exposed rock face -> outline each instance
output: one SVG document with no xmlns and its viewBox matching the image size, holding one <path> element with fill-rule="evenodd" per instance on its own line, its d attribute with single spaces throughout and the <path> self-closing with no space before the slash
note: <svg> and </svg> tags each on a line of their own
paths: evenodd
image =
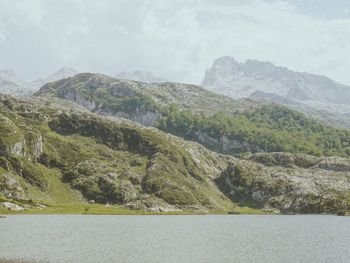
<svg viewBox="0 0 350 263">
<path fill-rule="evenodd" d="M 334 157 L 320 157 L 312 156 L 304 154 L 295 154 L 279 152 L 274 153 L 257 153 L 250 156 L 246 158 L 246 159 L 263 164 L 267 166 L 280 166 L 288 168 L 294 168 L 296 167 L 308 169 L 308 168 L 315 169 L 321 169 L 330 171 L 343 172 L 350 172 L 350 160 L 346 158 Z"/>
<path fill-rule="evenodd" d="M 19 178 L 15 175 L 13 173 L 9 172 L 9 168 L 8 167 L 6 172 L 0 175 L 0 194 L 4 195 L 6 198 L 19 199 L 24 199 L 25 197 L 25 193 L 19 182 Z"/>
<path fill-rule="evenodd" d="M 269 62 L 263 62 L 255 60 L 248 60 L 243 63 L 237 61 L 231 57 L 222 57 L 215 60 L 211 68 L 207 70 L 203 81 L 201 85 L 217 93 L 229 96 L 235 99 L 252 97 L 257 98 L 261 98 L 288 106 L 316 117 L 328 123 L 344 127 L 350 127 L 350 119 L 346 116 L 350 109 L 350 87 L 338 83 L 326 77 L 312 74 L 292 71 L 284 67 L 278 67 Z M 320 113 L 320 110 L 325 111 Z"/>
<path fill-rule="evenodd" d="M 224 135 L 219 138 L 214 138 L 208 134 L 204 132 L 196 132 L 194 138 L 198 142 L 211 148 L 227 154 L 241 152 L 245 152 L 249 151 L 258 152 L 263 151 L 258 146 L 244 142 L 239 141 L 228 137 Z"/>
<path fill-rule="evenodd" d="M 19 142 L 17 142 L 13 144 L 9 150 L 9 153 L 13 155 L 22 156 L 24 156 L 24 151 L 23 142 L 21 141 Z"/>
<path fill-rule="evenodd" d="M 0 206 L 1 206 L 6 209 L 16 211 L 24 210 L 25 208 L 21 206 L 14 203 L 8 202 L 0 202 Z"/>
<path fill-rule="evenodd" d="M 25 157 L 30 160 L 38 159 L 43 151 L 43 146 L 42 137 L 40 133 L 31 131 L 26 131 L 24 132 L 12 122 L 9 118 L 0 115 L 0 125 L 2 130 L 0 132 L 1 137 L 0 140 L 0 152 L 4 155 L 8 154 L 21 157 Z"/>
<path fill-rule="evenodd" d="M 25 155 L 26 158 L 30 160 L 35 160 L 39 159 L 39 158 L 43 152 L 43 141 L 42 136 L 40 133 L 30 132 L 26 132 L 25 135 L 25 143 L 27 147 L 25 148 L 27 148 L 24 155 Z"/>
<path fill-rule="evenodd" d="M 64 98 L 68 100 L 72 101 L 86 108 L 91 111 L 97 110 L 96 109 L 96 103 L 93 101 L 88 100 L 88 99 L 80 94 L 81 93 L 75 90 L 69 90 L 64 94 Z"/>
<path fill-rule="evenodd" d="M 64 81 L 66 80 L 61 81 L 57 84 L 59 88 L 57 91 L 58 96 L 74 102 L 90 111 L 105 115 L 128 119 L 149 126 L 154 125 L 156 121 L 160 119 L 161 114 L 153 109 L 148 109 L 140 107 L 136 105 L 133 109 L 119 108 L 117 106 L 122 103 L 121 100 L 131 100 L 140 94 L 137 89 L 134 89 L 135 83 L 115 81 L 109 77 L 103 75 L 81 74 L 80 76 L 84 78 L 83 88 L 80 82 L 77 83 L 75 79 Z M 110 106 L 106 106 L 106 102 L 97 97 L 103 90 L 110 93 L 110 98 L 115 98 L 115 104 L 111 104 Z M 87 94 L 85 88 L 88 88 L 98 94 Z M 39 95 L 46 90 L 49 86 L 44 88 L 36 94 Z"/>
<path fill-rule="evenodd" d="M 162 200 L 158 198 L 147 195 L 143 195 L 143 196 L 138 197 L 138 199 L 132 201 L 125 204 L 125 207 L 129 209 L 136 210 L 143 210 L 151 212 L 164 212 L 181 211 L 180 209 L 175 206 L 167 204 L 167 203 Z"/>
<path fill-rule="evenodd" d="M 248 204 L 266 209 L 277 208 L 283 213 L 336 213 L 340 211 L 349 211 L 350 207 L 350 169 L 345 172 L 338 172 L 334 170 L 325 170 L 316 166 L 311 169 L 296 167 L 287 168 L 279 166 L 266 166 L 244 161 L 234 161 L 228 168 L 217 180 L 218 183 L 231 199 L 242 204 Z M 303 157 L 308 158 L 308 156 Z"/>
</svg>

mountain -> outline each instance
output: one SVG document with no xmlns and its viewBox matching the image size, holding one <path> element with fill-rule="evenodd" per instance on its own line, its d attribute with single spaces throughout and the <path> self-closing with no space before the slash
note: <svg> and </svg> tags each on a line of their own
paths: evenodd
<svg viewBox="0 0 350 263">
<path fill-rule="evenodd" d="M 147 128 L 129 121 L 117 119 L 111 120 L 87 112 L 60 100 L 18 100 L 8 97 L 0 97 L 0 193 L 9 199 L 22 200 L 33 200 L 46 203 L 85 202 L 92 200 L 98 203 L 121 204 L 134 209 L 146 209 L 151 211 L 189 209 L 224 209 L 232 206 L 232 202 L 214 184 L 211 178 L 216 176 L 225 169 L 227 161 L 215 153 L 210 152 L 197 144 L 185 141 L 153 129 Z"/>
<path fill-rule="evenodd" d="M 146 83 L 156 83 L 167 82 L 169 81 L 164 78 L 156 76 L 149 72 L 137 70 L 138 71 L 130 72 L 121 72 L 115 75 L 115 78 L 120 79 L 124 79 L 138 81 Z"/>
<path fill-rule="evenodd" d="M 121 205 L 126 208 L 153 211 L 178 211 L 182 210 L 209 211 L 215 210 L 237 211 L 239 205 L 276 213 L 350 213 L 349 183 L 350 177 L 350 159 L 335 157 L 317 157 L 301 154 L 279 153 L 260 153 L 247 155 L 242 159 L 213 152 L 198 144 L 124 119 L 105 117 L 94 114 L 68 101 L 52 97 L 42 97 L 22 100 L 0 95 L 0 206 L 13 207 L 19 209 L 38 208 L 73 203 L 86 204 L 93 201 L 102 204 Z"/>
<path fill-rule="evenodd" d="M 10 70 L 0 70 L 0 93 L 6 94 L 10 94 L 16 96 L 22 96 L 30 94 L 32 90 L 29 83 L 28 83 L 16 76 L 14 72 Z"/>
<path fill-rule="evenodd" d="M 242 63 L 237 61 L 231 57 L 222 57 L 215 60 L 211 68 L 207 70 L 201 85 L 206 88 L 217 93 L 229 96 L 236 99 L 251 97 L 267 99 L 274 102 L 282 104 L 314 116 L 319 117 L 319 111 L 324 113 L 320 115 L 326 117 L 321 120 L 327 121 L 327 115 L 331 115 L 330 125 L 333 121 L 341 126 L 346 123 L 345 127 L 350 127 L 350 119 L 346 116 L 350 110 L 350 87 L 338 83 L 326 77 L 302 72 L 298 72 L 292 71 L 284 67 L 278 67 L 269 62 L 263 62 L 255 60 L 248 60 Z"/>
<path fill-rule="evenodd" d="M 30 83 L 23 80 L 17 77 L 13 71 L 9 70 L 0 70 L 0 93 L 15 96 L 30 96 L 42 86 L 46 83 L 73 76 L 79 72 L 71 68 L 64 67 L 47 77 L 36 80 Z"/>
<path fill-rule="evenodd" d="M 78 74 L 78 70 L 77 72 L 75 69 L 67 67 L 63 67 L 58 70 L 50 75 L 44 78 L 42 78 L 35 80 L 31 83 L 31 86 L 36 89 L 40 88 L 42 86 L 47 83 L 70 77 L 74 76 L 74 75 Z"/>
<path fill-rule="evenodd" d="M 234 155 L 246 152 L 284 152 L 303 153 L 315 155 L 338 156 L 350 156 L 350 131 L 329 127 L 300 113 L 279 105 L 252 99 L 236 101 L 230 98 L 213 93 L 198 86 L 178 83 L 154 83 L 150 84 L 127 80 L 119 80 L 100 74 L 82 73 L 73 77 L 44 85 L 34 96 L 44 98 L 48 97 L 65 99 L 76 103 L 95 113 L 107 116 L 126 118 L 144 125 L 154 126 L 164 131 L 198 142 L 211 149 L 221 153 Z"/>
</svg>

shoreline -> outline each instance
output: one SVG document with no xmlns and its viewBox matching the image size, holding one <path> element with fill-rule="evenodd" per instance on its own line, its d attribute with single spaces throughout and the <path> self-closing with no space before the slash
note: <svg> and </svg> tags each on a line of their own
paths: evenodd
<svg viewBox="0 0 350 263">
<path fill-rule="evenodd" d="M 189 210 L 167 211 L 156 211 L 138 210 L 134 210 L 128 209 L 122 206 L 115 205 L 111 206 L 107 206 L 100 204 L 89 204 L 79 203 L 77 204 L 44 204 L 45 207 L 37 208 L 31 208 L 20 210 L 9 210 L 5 208 L 0 209 L 0 216 L 6 217 L 8 215 L 36 214 L 41 215 L 52 215 L 50 214 L 59 215 L 262 215 L 273 214 L 264 211 L 247 207 L 235 207 L 231 209 L 221 210 L 211 210 L 207 211 L 199 210 Z"/>
<path fill-rule="evenodd" d="M 12 210 L 4 207 L 0 207 L 0 220 L 10 215 L 161 215 L 226 215 L 230 216 L 235 215 L 322 215 L 345 216 L 350 216 L 348 212 L 332 214 L 330 213 L 323 213 L 319 214 L 315 213 L 284 213 L 269 211 L 247 207 L 243 207 L 237 206 L 220 210 L 183 210 L 161 211 L 134 210 L 126 208 L 121 205 L 87 204 L 89 203 L 34 203 L 34 202 L 29 205 L 22 203 L 22 209 L 16 210 Z M 18 201 L 17 204 L 21 204 Z"/>
</svg>

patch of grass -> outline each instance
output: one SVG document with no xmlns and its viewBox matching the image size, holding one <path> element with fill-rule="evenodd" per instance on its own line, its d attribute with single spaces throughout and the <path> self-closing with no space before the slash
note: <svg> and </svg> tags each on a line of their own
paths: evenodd
<svg viewBox="0 0 350 263">
<path fill-rule="evenodd" d="M 192 211 L 183 211 L 161 212 L 150 212 L 142 210 L 133 210 L 127 209 L 121 206 L 117 206 L 115 205 L 111 206 L 107 206 L 99 204 L 88 204 L 80 203 L 78 204 L 72 204 L 48 205 L 44 208 L 31 209 L 18 211 L 12 211 L 0 208 L 0 213 L 5 214 L 60 214 L 65 215 L 63 214 L 100 215 L 190 215 L 203 214 L 203 213 Z"/>
</svg>

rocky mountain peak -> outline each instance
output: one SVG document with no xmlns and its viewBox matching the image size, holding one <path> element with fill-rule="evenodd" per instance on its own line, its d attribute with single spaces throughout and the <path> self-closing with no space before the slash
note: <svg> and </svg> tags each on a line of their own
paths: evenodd
<svg viewBox="0 0 350 263">
<path fill-rule="evenodd" d="M 232 72 L 237 70 L 240 63 L 232 57 L 227 56 L 223 56 L 215 60 L 213 64 L 213 68 L 217 68 L 220 69 L 225 70 L 228 72 Z"/>
<path fill-rule="evenodd" d="M 339 104 L 350 105 L 350 87 L 338 83 L 324 76 L 300 72 L 292 71 L 285 67 L 276 66 L 270 62 L 249 59 L 244 62 L 237 62 L 234 58 L 225 56 L 215 60 L 211 68 L 207 70 L 203 81 L 201 85 L 208 89 L 223 95 L 229 96 L 236 99 L 249 97 L 258 91 L 279 96 L 289 100 L 306 103 L 310 106 L 316 106 L 320 109 L 325 109 Z"/>
</svg>

